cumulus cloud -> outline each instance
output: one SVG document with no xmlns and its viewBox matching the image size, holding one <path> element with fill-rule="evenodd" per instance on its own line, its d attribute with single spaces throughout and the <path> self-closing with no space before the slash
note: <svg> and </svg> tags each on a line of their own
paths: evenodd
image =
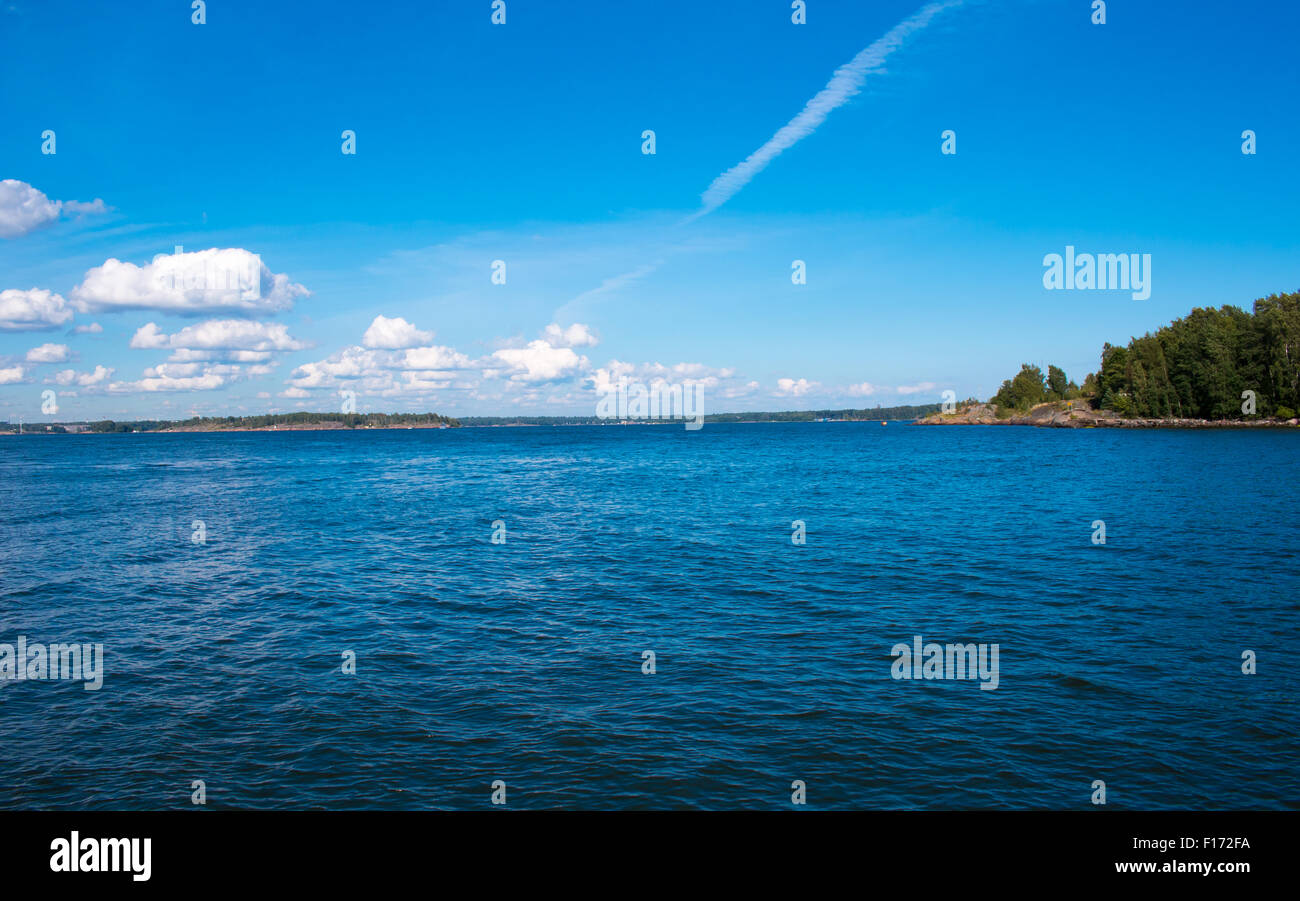
<svg viewBox="0 0 1300 901">
<path fill-rule="evenodd" d="M 85 325 L 77 325 L 72 331 L 73 334 L 98 334 L 103 332 L 103 328 L 99 323 L 96 322 Z"/>
<path fill-rule="evenodd" d="M 82 283 L 70 292 L 73 305 L 81 312 L 145 309 L 187 315 L 200 315 L 219 312 L 249 315 L 280 312 L 291 309 L 295 300 L 311 294 L 304 286 L 291 282 L 287 275 L 272 272 L 256 254 L 240 248 L 213 249 L 160 255 L 143 267 L 113 258 L 87 272 Z"/>
<path fill-rule="evenodd" d="M 408 348 L 399 358 L 401 368 L 405 370 L 439 370 L 468 369 L 474 365 L 470 358 L 450 348 L 441 346 Z"/>
<path fill-rule="evenodd" d="M 356 387 L 374 394 L 418 393 L 443 387 L 458 375 L 476 366 L 475 361 L 449 347 L 435 346 L 409 348 L 399 351 L 371 349 L 359 346 L 349 346 L 322 360 L 300 365 L 292 371 L 288 383 L 294 390 L 306 392 L 310 389 Z M 284 394 L 288 397 L 306 396 Z"/>
<path fill-rule="evenodd" d="M 284 324 L 235 319 L 207 321 L 184 328 L 170 335 L 164 334 L 156 323 L 150 322 L 139 328 L 131 339 L 130 346 L 136 349 L 173 349 L 172 362 L 194 362 L 208 360 L 223 360 L 231 362 L 258 362 L 270 359 L 272 353 L 302 350 L 311 345 L 292 338 Z"/>
<path fill-rule="evenodd" d="M 113 393 L 137 393 L 182 392 L 214 390 L 250 377 L 265 375 L 272 371 L 273 367 L 264 365 L 244 366 L 226 363 L 194 362 L 186 363 L 168 362 L 144 370 L 142 378 L 132 382 L 113 382 L 108 385 L 108 390 Z"/>
<path fill-rule="evenodd" d="M 19 331 L 36 331 L 57 328 L 73 318 L 73 311 L 63 297 L 47 290 L 34 288 L 29 290 L 7 289 L 0 292 L 0 330 Z"/>
<path fill-rule="evenodd" d="M 20 237 L 57 221 L 62 214 L 81 215 L 106 212 L 107 208 L 100 199 L 89 202 L 51 200 L 43 192 L 24 182 L 14 179 L 0 180 L 0 238 L 10 239 Z"/>
<path fill-rule="evenodd" d="M 290 383 L 295 387 L 300 389 L 336 386 L 340 380 L 358 379 L 376 370 L 384 368 L 378 364 L 379 356 L 373 352 L 361 347 L 353 346 L 344 349 L 321 361 L 311 362 L 296 367 L 290 375 Z"/>
<path fill-rule="evenodd" d="M 397 350 L 431 344 L 435 333 L 421 330 L 401 317 L 389 318 L 379 314 L 373 321 L 362 337 L 362 343 L 365 348 Z"/>
<path fill-rule="evenodd" d="M 27 362 L 41 364 L 66 362 L 70 357 L 70 351 L 67 345 L 50 343 L 45 343 L 28 351 L 25 358 Z"/>
<path fill-rule="evenodd" d="M 145 393 L 213 390 L 224 386 L 228 383 L 230 374 L 213 370 L 207 371 L 193 369 L 194 364 L 164 364 L 146 370 L 143 378 L 134 382 L 116 382 L 110 384 L 109 390 L 118 393 Z"/>
<path fill-rule="evenodd" d="M 869 396 L 875 394 L 880 388 L 868 382 L 853 384 L 848 386 L 845 393 L 851 396 Z"/>
<path fill-rule="evenodd" d="M 935 16 L 944 10 L 961 4 L 963 0 L 943 0 L 930 3 L 900 23 L 837 70 L 824 88 L 808 101 L 802 110 L 766 142 L 740 163 L 718 176 L 701 196 L 702 207 L 692 218 L 696 218 L 718 208 L 741 190 L 774 159 L 787 149 L 817 129 L 833 110 L 846 103 L 859 93 L 868 75 L 882 71 L 887 58 L 904 44 L 908 37 L 925 28 Z"/>
<path fill-rule="evenodd" d="M 510 402 L 527 405 L 570 405 L 590 402 L 590 387 L 607 388 L 623 377 L 653 382 L 666 381 L 717 386 L 734 377 L 734 369 L 714 368 L 698 363 L 626 363 L 615 360 L 597 370 L 575 347 L 590 346 L 598 341 L 588 326 L 580 323 L 564 326 L 554 323 L 541 331 L 544 336 L 521 346 L 507 346 L 476 360 L 450 347 L 434 345 L 388 349 L 382 347 L 348 346 L 324 359 L 303 364 L 292 370 L 280 397 L 299 400 L 321 391 L 354 390 L 371 397 L 390 396 L 419 397 L 449 390 L 463 392 L 463 397 L 484 403 Z M 405 343 L 406 323 L 390 329 L 391 320 L 381 317 L 381 330 L 376 330 L 371 344 Z M 758 388 L 757 382 L 746 385 L 724 385 L 726 396 L 741 396 Z M 396 332 L 398 339 L 387 340 Z"/>
<path fill-rule="evenodd" d="M 136 349 L 162 349 L 169 346 L 169 337 L 162 332 L 156 323 L 150 322 L 138 329 L 130 341 L 130 347 Z"/>
<path fill-rule="evenodd" d="M 80 373 L 72 369 L 63 370 L 55 374 L 51 381 L 55 384 L 66 386 L 95 387 L 107 382 L 115 370 L 98 364 L 93 371 Z"/>
<path fill-rule="evenodd" d="M 704 364 L 683 362 L 669 366 L 658 362 L 636 364 L 615 359 L 604 366 L 594 370 L 589 377 L 590 384 L 598 394 L 617 390 L 620 380 L 640 382 L 650 385 L 659 382 L 679 383 L 685 385 L 700 384 L 707 388 L 718 388 L 725 380 L 734 378 L 735 372 L 730 368 L 713 368 Z M 730 392 L 744 393 L 743 387 L 729 385 L 724 392 L 727 396 L 741 396 Z"/>
<path fill-rule="evenodd" d="M 930 382 L 923 382 L 912 385 L 897 386 L 896 390 L 899 394 L 906 395 L 928 392 L 933 390 L 937 387 L 936 383 Z"/>
<path fill-rule="evenodd" d="M 114 393 L 147 393 L 215 390 L 232 383 L 272 372 L 276 364 L 271 361 L 274 354 L 303 349 L 310 345 L 291 337 L 284 324 L 235 319 L 207 321 L 187 327 L 169 335 L 163 332 L 156 323 L 149 322 L 137 330 L 129 344 L 134 349 L 172 350 L 168 362 L 144 369 L 141 380 L 109 383 L 108 390 Z"/>
<path fill-rule="evenodd" d="M 0 180 L 0 237 L 7 238 L 18 237 L 57 221 L 60 213 L 60 203 L 52 201 L 42 192 L 28 184 L 14 179 Z"/>
<path fill-rule="evenodd" d="M 805 395 L 820 387 L 820 383 L 802 378 L 797 379 L 787 378 L 780 378 L 777 382 L 776 395 L 786 397 L 797 397 Z"/>
<path fill-rule="evenodd" d="M 0 368 L 0 385 L 11 384 L 21 382 L 24 377 L 24 370 L 22 365 Z"/>
<path fill-rule="evenodd" d="M 589 362 L 585 356 L 580 356 L 568 347 L 555 347 L 546 340 L 538 339 L 521 348 L 506 348 L 493 352 L 492 359 L 502 367 L 502 371 L 512 381 L 535 382 L 547 382 L 576 376 L 589 367 Z M 500 374 L 494 370 L 493 374 Z"/>
<path fill-rule="evenodd" d="M 542 339 L 556 347 L 575 347 L 594 346 L 598 344 L 598 340 L 586 325 L 581 323 L 575 323 L 565 328 L 555 324 L 548 325 L 542 334 Z"/>
</svg>

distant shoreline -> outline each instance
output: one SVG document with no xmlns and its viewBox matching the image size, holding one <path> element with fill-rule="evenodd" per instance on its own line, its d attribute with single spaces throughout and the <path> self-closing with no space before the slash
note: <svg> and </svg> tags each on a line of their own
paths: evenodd
<svg viewBox="0 0 1300 901">
<path fill-rule="evenodd" d="M 1026 426 L 1044 428 L 1155 430 L 1259 429 L 1290 430 L 1300 428 L 1300 423 L 1295 420 L 1262 419 L 1249 421 L 1227 420 L 1218 421 L 1182 419 L 1166 420 L 1101 418 L 1096 420 L 1032 421 L 1025 417 L 985 420 L 969 420 L 953 415 L 937 415 L 915 420 L 735 420 L 713 425 L 762 425 L 785 424 L 810 425 L 839 423 L 964 426 Z M 326 424 L 271 427 L 186 428 L 107 432 L 83 430 L 77 431 L 0 431 L 0 437 L 44 437 L 112 435 L 151 435 L 322 432 L 356 432 L 457 429 L 492 429 L 645 426 L 681 426 L 681 420 L 671 421 L 624 421 L 604 423 L 511 423 L 450 426 L 370 426 L 352 427 Z"/>
<path fill-rule="evenodd" d="M 244 417 L 227 417 L 172 421 L 146 420 L 127 422 L 110 421 L 24 424 L 21 434 L 13 423 L 0 423 L 0 435 L 189 434 L 259 432 L 335 432 L 505 428 L 662 426 L 682 428 L 684 419 L 647 419 L 601 420 L 591 417 L 467 417 L 461 420 L 435 414 L 343 414 L 339 419 L 306 417 L 340 415 L 297 413 Z M 1173 429 L 1181 430 L 1263 428 L 1288 429 L 1300 426 L 1300 420 L 1267 418 L 1237 420 L 1125 418 L 1110 410 L 1092 410 L 1086 400 L 1046 402 L 1002 416 L 996 403 L 968 403 L 953 413 L 942 413 L 938 404 L 868 410 L 800 411 L 708 414 L 704 419 L 705 425 L 798 423 L 803 424 L 870 423 L 912 425 L 1012 425 L 1059 428 Z"/>
<path fill-rule="evenodd" d="M 433 413 L 349 413 L 297 411 L 290 413 L 216 417 L 196 417 L 186 420 L 161 420 L 42 422 L 23 424 L 24 433 L 40 434 L 241 432 L 246 431 L 334 431 L 546 426 L 572 426 L 683 425 L 683 418 L 606 420 L 590 415 L 564 416 L 467 416 L 460 419 Z M 862 409 L 783 411 L 764 411 L 707 414 L 702 421 L 713 424 L 726 423 L 880 421 L 907 422 L 940 410 L 939 403 Z M 0 423 L 0 435 L 18 433 L 18 423 Z"/>
<path fill-rule="evenodd" d="M 307 432 L 349 432 L 468 429 L 533 428 L 608 427 L 640 426 L 681 427 L 684 420 L 627 420 L 600 423 L 590 422 L 520 423 L 516 422 L 451 426 L 424 425 L 412 426 L 393 425 L 352 427 L 336 423 L 323 423 L 307 425 L 254 427 L 206 427 L 155 429 L 124 431 L 94 431 L 86 429 L 71 431 L 0 431 L 0 437 L 37 436 L 47 437 L 140 434 L 144 435 L 234 433 Z M 718 425 L 752 424 L 757 425 L 790 424 L 883 423 L 911 424 L 913 419 L 859 420 L 802 420 L 731 420 L 711 424 Z"/>
<path fill-rule="evenodd" d="M 1231 420 L 1124 418 L 1110 411 L 1099 411 L 1065 402 L 1058 401 L 1040 404 L 1027 411 L 1004 417 L 999 417 L 997 405 L 992 403 L 974 404 L 950 414 L 940 412 L 916 420 L 912 425 L 939 426 L 970 426 L 974 425 L 1027 426 L 1046 428 L 1172 429 L 1181 430 L 1224 429 L 1293 429 L 1300 425 L 1300 420 L 1265 418 L 1250 420 Z"/>
</svg>

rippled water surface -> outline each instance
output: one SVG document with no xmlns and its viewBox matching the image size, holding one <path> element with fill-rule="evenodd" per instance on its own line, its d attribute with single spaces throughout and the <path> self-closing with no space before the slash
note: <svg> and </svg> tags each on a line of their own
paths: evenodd
<svg viewBox="0 0 1300 901">
<path fill-rule="evenodd" d="M 0 438 L 0 642 L 103 642 L 107 675 L 98 693 L 68 681 L 0 684 L 0 807 L 188 808 L 193 779 L 206 781 L 209 807 L 483 807 L 502 778 L 511 808 L 789 808 L 792 780 L 805 780 L 810 808 L 1088 807 L 1093 779 L 1106 780 L 1109 806 L 1144 808 L 1300 807 L 1296 661 L 1300 659 L 1300 432 L 1061 430 L 801 424 L 431 430 Z M 983 692 L 976 681 L 895 681 L 890 648 L 919 634 L 932 641 L 999 644 L 1000 686 Z M 1244 649 L 1258 654 L 1258 675 L 1241 674 Z M 807 545 L 791 544 L 791 521 L 806 522 Z M 341 674 L 342 651 L 356 651 L 357 675 Z M 1091 544 L 1093 520 L 1105 520 L 1107 545 Z M 490 543 L 495 519 L 506 522 L 506 544 Z M 645 649 L 656 651 L 657 673 L 641 673 Z M 194 520 L 205 523 L 206 544 L 191 541 Z"/>
</svg>

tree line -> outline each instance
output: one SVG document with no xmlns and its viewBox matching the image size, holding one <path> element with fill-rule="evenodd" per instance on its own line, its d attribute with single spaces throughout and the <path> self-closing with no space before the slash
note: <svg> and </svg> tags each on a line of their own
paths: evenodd
<svg viewBox="0 0 1300 901">
<path fill-rule="evenodd" d="M 931 404 L 855 409 L 833 409 L 805 411 L 766 411 L 705 414 L 705 423 L 780 422 L 809 422 L 821 419 L 854 420 L 875 420 L 890 419 L 897 420 L 918 419 L 940 410 L 941 404 Z M 595 416 L 515 416 L 481 417 L 462 417 L 459 422 L 465 426 L 532 425 L 617 425 L 621 420 L 600 418 Z M 664 419 L 660 420 L 634 420 L 644 424 L 680 424 L 680 420 Z"/>
<path fill-rule="evenodd" d="M 216 429 L 242 428 L 255 429 L 284 425 L 317 425 L 325 423 L 338 423 L 347 428 L 382 427 L 406 425 L 443 425 L 454 428 L 461 424 L 455 419 L 434 413 L 406 413 L 382 414 L 294 412 L 283 414 L 265 414 L 249 416 L 197 417 L 181 421 L 164 421 L 148 420 L 124 422 L 105 420 L 88 424 L 88 431 L 107 432 L 157 431 L 171 428 Z"/>
<path fill-rule="evenodd" d="M 1004 382 L 992 400 L 1001 409 L 1023 411 L 1040 402 L 1085 398 L 1096 408 L 1111 410 L 1125 417 L 1223 420 L 1255 417 L 1294 418 L 1300 406 L 1300 293 L 1270 295 L 1255 301 L 1251 313 L 1234 306 L 1193 309 L 1189 315 L 1153 332 L 1131 339 L 1127 346 L 1103 345 L 1098 373 L 1087 375 L 1082 386 L 1076 386 L 1059 367 L 1049 366 L 1046 376 L 1036 365 L 1024 364 L 1016 376 Z"/>
</svg>

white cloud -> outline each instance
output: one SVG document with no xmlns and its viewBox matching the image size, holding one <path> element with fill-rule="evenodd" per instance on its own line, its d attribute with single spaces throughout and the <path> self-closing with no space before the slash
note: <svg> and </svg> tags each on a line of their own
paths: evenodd
<svg viewBox="0 0 1300 901">
<path fill-rule="evenodd" d="M 24 369 L 21 365 L 4 368 L 0 368 L 0 385 L 17 383 L 22 381 L 24 377 Z"/>
<path fill-rule="evenodd" d="M 742 385 L 733 385 L 724 387 L 721 396 L 725 399 L 737 399 L 749 396 L 760 390 L 761 387 L 758 381 L 752 380 Z"/>
<path fill-rule="evenodd" d="M 269 358 L 270 353 L 303 350 L 311 345 L 290 337 L 286 324 L 237 319 L 207 320 L 169 335 L 163 334 L 156 323 L 151 322 L 139 328 L 131 340 L 130 347 L 138 349 L 176 349 L 175 362 L 185 362 L 203 359 L 233 358 L 242 354 L 242 361 L 264 360 Z"/>
<path fill-rule="evenodd" d="M 59 218 L 60 206 L 59 201 L 52 201 L 42 192 L 28 184 L 14 179 L 0 180 L 0 238 L 14 238 L 53 223 Z"/>
<path fill-rule="evenodd" d="M 108 391 L 115 393 L 149 393 L 215 390 L 247 376 L 262 375 L 269 371 L 266 367 L 250 367 L 245 369 L 238 365 L 203 363 L 178 363 L 169 362 L 145 369 L 141 379 L 133 382 L 114 382 L 109 384 Z"/>
<path fill-rule="evenodd" d="M 797 379 L 781 378 L 777 382 L 776 395 L 786 397 L 797 397 L 805 395 L 820 387 L 820 383 L 802 378 Z"/>
<path fill-rule="evenodd" d="M 307 363 L 296 367 L 290 375 L 289 384 L 297 390 L 346 387 L 363 390 L 369 394 L 387 395 L 422 392 L 444 387 L 451 378 L 478 365 L 473 360 L 449 347 L 439 346 L 418 347 L 397 351 L 370 349 L 355 345 L 343 349 L 323 360 Z"/>
<path fill-rule="evenodd" d="M 295 299 L 311 294 L 304 286 L 290 282 L 288 276 L 271 272 L 256 254 L 240 248 L 214 249 L 159 255 L 151 263 L 140 266 L 113 258 L 87 272 L 82 283 L 71 291 L 73 305 L 81 312 L 145 309 L 188 315 L 222 312 L 249 314 L 272 313 L 291 309 Z"/>
<path fill-rule="evenodd" d="M 114 393 L 145 393 L 213 390 L 244 379 L 265 375 L 274 371 L 273 354 L 305 348 L 309 345 L 292 338 L 283 324 L 233 319 L 204 321 L 167 336 L 153 321 L 140 327 L 131 340 L 130 346 L 137 349 L 172 349 L 168 362 L 144 370 L 142 379 L 132 382 L 114 382 L 107 387 Z"/>
<path fill-rule="evenodd" d="M 77 385 L 83 387 L 91 387 L 99 385 L 110 379 L 115 370 L 98 364 L 92 372 L 79 373 L 71 369 L 62 370 L 53 377 L 53 383 L 63 386 Z"/>
<path fill-rule="evenodd" d="M 357 379 L 380 368 L 377 355 L 373 352 L 357 346 L 352 346 L 344 349 L 321 361 L 311 362 L 296 367 L 290 375 L 290 382 L 299 389 L 337 386 L 339 380 Z"/>
<path fill-rule="evenodd" d="M 139 328 L 130 341 L 130 347 L 136 349 L 162 349 L 168 347 L 169 337 L 163 334 L 156 323 L 151 322 Z"/>
<path fill-rule="evenodd" d="M 97 334 L 103 332 L 103 328 L 99 323 L 95 322 L 87 325 L 77 325 L 72 331 L 73 334 Z"/>
<path fill-rule="evenodd" d="M 111 383 L 110 390 L 116 393 L 147 393 L 214 390 L 227 384 L 227 379 L 218 373 L 206 373 L 194 375 L 177 375 L 158 366 L 158 371 L 146 374 L 144 378 L 134 382 Z"/>
<path fill-rule="evenodd" d="M 13 179 L 0 180 L 0 238 L 17 238 L 58 221 L 62 213 L 77 215 L 107 212 L 107 208 L 100 199 L 89 202 L 51 200 L 43 192 L 24 182 Z"/>
<path fill-rule="evenodd" d="M 808 101 L 801 112 L 780 129 L 766 142 L 743 161 L 717 177 L 701 196 L 702 207 L 692 218 L 706 214 L 719 207 L 741 190 L 774 159 L 791 146 L 817 129 L 833 110 L 847 102 L 859 93 L 867 75 L 882 71 L 886 59 L 914 33 L 923 30 L 940 11 L 962 4 L 963 0 L 945 0 L 931 3 L 900 23 L 837 70 L 824 88 Z"/>
<path fill-rule="evenodd" d="M 70 357 L 70 351 L 67 345 L 50 343 L 45 343 L 28 351 L 26 355 L 26 361 L 32 363 L 55 363 L 66 362 Z"/>
<path fill-rule="evenodd" d="M 47 290 L 34 288 L 30 290 L 8 289 L 0 291 L 0 330 L 20 331 L 54 329 L 66 323 L 73 318 L 73 312 L 63 297 Z"/>
<path fill-rule="evenodd" d="M 710 367 L 704 364 L 683 362 L 669 366 L 658 362 L 635 364 L 614 359 L 605 366 L 595 369 L 588 378 L 592 388 L 599 394 L 617 390 L 621 379 L 651 385 L 658 382 L 687 385 L 699 384 L 709 389 L 723 388 L 722 395 L 726 397 L 737 397 L 749 393 L 747 387 L 724 383 L 735 376 L 735 369 Z M 758 383 L 749 383 L 756 388 Z"/>
<path fill-rule="evenodd" d="M 408 370 L 437 370 L 468 369 L 474 365 L 470 358 L 450 348 L 441 346 L 409 348 L 400 356 L 401 368 Z"/>
<path fill-rule="evenodd" d="M 578 375 L 590 365 L 587 358 L 579 355 L 567 347 L 555 347 L 545 340 L 537 339 L 522 348 L 504 348 L 493 353 L 492 358 L 500 362 L 512 381 L 535 382 L 553 381 Z"/>
<path fill-rule="evenodd" d="M 418 329 L 402 317 L 390 318 L 379 315 L 373 321 L 364 334 L 362 341 L 363 346 L 373 349 L 386 349 L 393 350 L 409 348 L 431 344 L 435 333 Z"/>
<path fill-rule="evenodd" d="M 62 207 L 63 211 L 78 216 L 84 215 L 101 214 L 106 213 L 108 209 L 103 200 L 98 198 L 91 202 L 69 201 L 62 202 Z"/>
<path fill-rule="evenodd" d="M 875 394 L 880 388 L 868 382 L 863 382 L 848 386 L 845 393 L 851 396 L 869 396 Z"/>
<path fill-rule="evenodd" d="M 665 381 L 725 388 L 727 396 L 741 396 L 758 388 L 757 382 L 746 386 L 724 385 L 722 380 L 734 378 L 734 370 L 685 362 L 672 365 L 657 363 L 633 364 L 616 360 L 597 370 L 570 345 L 588 346 L 597 340 L 587 325 L 576 323 L 563 328 L 555 323 L 541 331 L 547 338 L 536 339 L 523 346 L 504 347 L 478 360 L 449 347 L 432 345 L 389 350 L 355 345 L 344 348 L 324 359 L 303 364 L 293 370 L 280 397 L 300 399 L 322 391 L 352 390 L 369 397 L 424 397 L 453 390 L 466 399 L 489 404 L 506 402 L 526 406 L 582 406 L 591 402 L 590 387 L 608 386 L 620 376 L 652 382 Z"/>
<path fill-rule="evenodd" d="M 899 386 L 895 389 L 899 394 L 906 395 L 927 392 L 931 391 L 937 387 L 936 383 L 930 382 L 923 382 L 916 384 Z"/>
<path fill-rule="evenodd" d="M 598 340 L 586 325 L 581 323 L 575 323 L 565 328 L 555 324 L 548 325 L 542 334 L 543 340 L 556 347 L 575 347 L 594 346 L 598 344 Z"/>
<path fill-rule="evenodd" d="M 428 377 L 426 373 L 408 371 L 401 374 L 401 390 L 416 393 L 423 393 L 444 390 L 450 387 L 454 383 L 451 377 Z M 451 373 L 443 373 L 442 376 L 449 376 Z"/>
<path fill-rule="evenodd" d="M 265 363 L 272 359 L 272 351 L 234 350 L 199 350 L 184 348 L 178 348 L 173 351 L 167 359 L 171 362 L 181 363 L 202 362 L 253 363 Z"/>
</svg>

